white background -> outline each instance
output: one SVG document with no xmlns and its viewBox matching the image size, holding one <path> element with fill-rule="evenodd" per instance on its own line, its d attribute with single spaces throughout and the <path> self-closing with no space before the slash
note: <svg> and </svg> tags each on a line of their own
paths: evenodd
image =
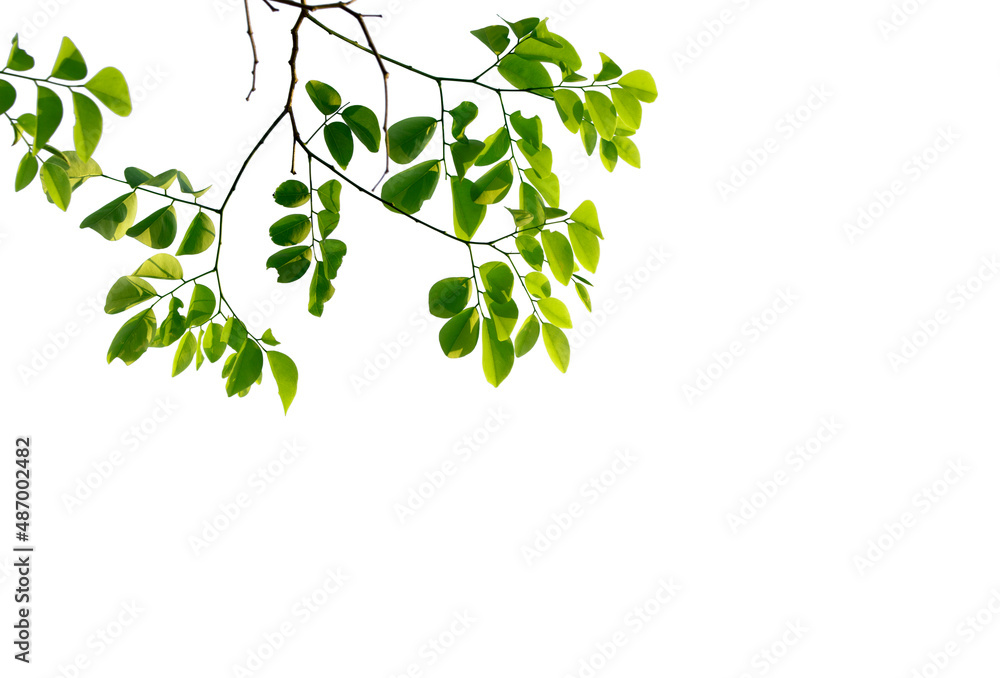
<svg viewBox="0 0 1000 678">
<path fill-rule="evenodd" d="M 483 380 L 477 356 L 448 362 L 425 315 L 426 291 L 438 278 L 467 274 L 465 249 L 345 190 L 340 236 L 351 248 L 323 319 L 306 314 L 307 289 L 279 287 L 262 265 L 271 250 L 266 228 L 282 213 L 269 196 L 288 171 L 288 130 L 281 128 L 236 193 L 222 264 L 230 301 L 274 332 L 301 367 L 299 396 L 286 419 L 269 382 L 244 400 L 226 398 L 218 364 L 169 379 L 171 351 L 151 352 L 130 368 L 103 359 L 120 321 L 86 309 L 150 253 L 136 242 L 108 243 L 77 224 L 120 188 L 95 180 L 76 194 L 68 216 L 45 203 L 37 185 L 16 196 L 10 189 L 20 153 L 7 151 L 0 166 L 0 289 L 4 290 L 2 554 L 3 676 L 235 675 L 286 622 L 295 632 L 250 675 L 603 676 L 987 676 L 1000 665 L 994 610 L 1000 611 L 996 432 L 1000 285 L 981 261 L 1000 254 L 996 211 L 1000 5 L 982 0 L 915 3 L 889 32 L 890 0 L 633 3 L 539 0 L 492 3 L 358 0 L 357 9 L 385 16 L 372 22 L 381 51 L 435 73 L 473 76 L 491 57 L 467 31 L 506 18 L 547 15 L 597 72 L 598 52 L 655 74 L 660 92 L 637 137 L 644 167 L 607 174 L 532 96 L 513 106 L 544 114 L 567 206 L 594 198 L 607 236 L 593 300 L 615 310 L 589 318 L 568 298 L 578 324 L 570 373 L 561 376 L 537 347 L 496 391 Z M 105 0 L 7 0 L 0 21 L 47 69 L 64 34 L 76 40 L 92 69 L 118 65 L 132 84 L 136 112 L 107 130 L 98 158 L 106 171 L 183 169 L 195 183 L 228 186 L 226 173 L 285 100 L 290 10 L 272 13 L 252 2 L 262 62 L 256 95 L 246 104 L 250 59 L 240 1 L 144 3 Z M 11 660 L 14 579 L 9 570 L 14 437 L 27 434 L 34 443 L 34 662 L 29 669 Z M 299 70 L 380 111 L 382 90 L 373 61 L 305 26 Z M 396 71 L 391 80 L 393 118 L 436 112 L 434 84 Z M 415 514 L 402 522 L 395 506 L 449 460 L 455 472 Z M 190 543 L 242 492 L 251 502 L 204 550 Z M 845 230 L 896 180 L 905 191 L 859 235 Z M 296 606 L 339 570 L 348 580 L 307 618 Z M 832 418 L 837 432 L 807 463 L 788 458 L 795 451 Z M 766 160 L 728 200 L 719 189 L 763 146 Z M 475 619 L 442 655 L 427 644 L 448 636 L 455 614 Z M 592 503 L 581 487 L 612 468 L 613 484 Z M 555 537 L 530 564 L 524 552 L 546 528 Z M 473 134 L 488 135 L 499 122 L 485 104 Z M 378 178 L 378 158 L 355 163 L 363 184 Z M 922 345 L 904 365 L 890 363 L 907 338 Z M 551 524 L 576 501 L 583 509 L 566 530 Z M 920 330 L 942 308 L 949 321 L 926 337 Z M 941 129 L 958 136 L 944 153 L 931 152 Z M 616 636 L 625 642 L 608 662 L 595 654 Z M 356 36 L 350 17 L 333 11 L 326 20 Z M 782 293 L 797 299 L 780 314 L 765 313 Z M 662 582 L 681 589 L 667 603 L 655 601 Z M 77 506 L 66 503 L 88 481 L 97 487 Z M 746 324 L 756 317 L 774 322 L 759 337 Z M 277 461 L 292 441 L 302 450 L 290 464 Z M 258 493 L 269 463 L 283 473 Z M 616 450 L 635 457 L 628 467 L 613 466 Z M 449 89 L 449 108 L 471 94 Z M 801 115 L 793 135 L 780 120 Z M 428 213 L 448 225 L 441 202 Z M 91 475 L 117 458 L 107 478 Z M 934 158 L 917 172 L 913 157 Z"/>
</svg>

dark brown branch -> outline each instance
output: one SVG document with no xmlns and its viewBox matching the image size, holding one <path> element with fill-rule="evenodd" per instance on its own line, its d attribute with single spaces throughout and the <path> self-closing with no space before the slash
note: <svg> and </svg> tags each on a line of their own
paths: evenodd
<svg viewBox="0 0 1000 678">
<path fill-rule="evenodd" d="M 295 174 L 296 141 L 300 137 L 292 110 L 293 101 L 295 89 L 298 82 L 297 69 L 297 59 L 299 51 L 299 30 L 304 20 L 308 14 L 309 8 L 304 6 L 301 9 L 298 17 L 291 30 L 292 42 L 292 48 L 289 63 L 291 75 L 291 80 L 287 99 L 284 110 L 289 114 L 292 126 L 293 139 L 292 148 L 291 173 Z"/>
</svg>

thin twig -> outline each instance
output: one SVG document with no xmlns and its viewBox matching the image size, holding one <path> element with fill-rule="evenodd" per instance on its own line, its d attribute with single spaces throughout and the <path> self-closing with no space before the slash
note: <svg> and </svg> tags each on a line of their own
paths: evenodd
<svg viewBox="0 0 1000 678">
<path fill-rule="evenodd" d="M 252 80 L 251 88 L 246 98 L 248 102 L 252 95 L 256 90 L 257 69 L 259 62 L 257 49 L 252 28 L 249 0 L 244 0 L 247 24 L 247 32 L 251 46 L 253 55 Z"/>
</svg>

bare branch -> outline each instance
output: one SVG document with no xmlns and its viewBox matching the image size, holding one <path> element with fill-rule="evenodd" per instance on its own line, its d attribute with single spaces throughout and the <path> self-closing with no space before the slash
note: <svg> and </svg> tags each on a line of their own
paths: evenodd
<svg viewBox="0 0 1000 678">
<path fill-rule="evenodd" d="M 247 102 L 256 90 L 257 67 L 259 63 L 258 54 L 253 33 L 250 13 L 249 0 L 244 0 L 247 24 L 247 32 L 251 46 L 253 55 L 252 78 L 252 83 L 250 91 L 246 98 Z"/>
</svg>

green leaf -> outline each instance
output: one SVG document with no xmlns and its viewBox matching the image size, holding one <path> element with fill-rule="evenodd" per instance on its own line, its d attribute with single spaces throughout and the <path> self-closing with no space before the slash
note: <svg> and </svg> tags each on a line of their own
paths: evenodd
<svg viewBox="0 0 1000 678">
<path fill-rule="evenodd" d="M 107 240 L 114 241 L 123 237 L 134 222 L 137 209 L 137 199 L 134 193 L 127 193 L 113 200 L 85 218 L 81 224 L 80 228 L 90 228 L 94 230 Z"/>
<path fill-rule="evenodd" d="M 72 189 L 69 177 L 66 171 L 51 160 L 44 162 L 41 168 L 41 180 L 43 188 L 46 194 L 59 209 L 66 211 L 70 203 Z"/>
<path fill-rule="evenodd" d="M 325 273 L 323 266 L 317 265 L 314 271 L 310 284 L 308 309 L 309 313 L 316 317 L 321 317 L 324 311 L 325 304 L 334 296 L 335 289 L 331 284 Z"/>
<path fill-rule="evenodd" d="M 571 245 L 576 256 L 583 268 L 592 273 L 596 273 L 600 255 L 600 242 L 597 235 L 578 223 L 569 223 L 568 232 Z"/>
<path fill-rule="evenodd" d="M 552 33 L 548 30 L 547 23 L 548 19 L 546 18 L 538 23 L 531 35 L 532 39 L 537 40 L 552 47 L 559 48 L 563 46 L 563 42 L 558 39 L 556 35 Z"/>
<path fill-rule="evenodd" d="M 376 114 L 366 107 L 358 105 L 346 107 L 341 115 L 344 121 L 362 144 L 371 152 L 377 152 L 381 143 L 381 131 Z"/>
<path fill-rule="evenodd" d="M 339 109 L 342 103 L 341 97 L 335 89 L 324 83 L 316 80 L 312 80 L 306 83 L 305 89 L 308 95 L 319 111 L 325 116 L 330 116 L 336 113 Z"/>
<path fill-rule="evenodd" d="M 176 173 L 178 182 L 181 192 L 192 195 L 195 199 L 199 198 L 208 192 L 211 188 L 211 186 L 198 190 L 194 189 L 190 181 L 184 172 L 178 171 Z"/>
<path fill-rule="evenodd" d="M 483 28 L 471 31 L 471 34 L 476 37 L 491 50 L 494 54 L 498 55 L 504 52 L 510 43 L 508 27 L 496 25 L 492 25 Z"/>
<path fill-rule="evenodd" d="M 108 293 L 104 310 L 108 314 L 116 314 L 157 296 L 157 292 L 151 285 L 141 278 L 134 276 L 125 276 L 118 279 L 111 288 Z"/>
<path fill-rule="evenodd" d="M 393 161 L 399 164 L 408 164 L 417 158 L 432 139 L 436 130 L 438 121 L 434 118 L 428 117 L 411 117 L 395 123 L 388 129 L 387 140 L 389 156 Z"/>
<path fill-rule="evenodd" d="M 478 114 L 478 107 L 473 103 L 468 101 L 464 101 L 455 108 L 447 112 L 453 117 L 452 132 L 453 137 L 457 140 L 465 140 L 465 129 L 474 121 Z"/>
<path fill-rule="evenodd" d="M 452 158 L 457 174 L 458 178 L 464 178 L 469 168 L 471 168 L 486 148 L 483 142 L 476 140 L 459 140 L 451 145 Z"/>
<path fill-rule="evenodd" d="M 508 207 L 506 208 L 514 220 L 517 232 L 533 228 L 532 224 L 535 222 L 535 216 L 533 213 L 525 211 L 521 209 L 513 209 Z"/>
<path fill-rule="evenodd" d="M 74 146 L 81 159 L 85 161 L 89 160 L 98 145 L 102 135 L 103 127 L 103 118 L 99 108 L 91 99 L 77 92 L 73 92 L 72 96 L 74 107 L 75 122 L 74 131 Z"/>
<path fill-rule="evenodd" d="M 487 209 L 486 205 L 475 203 L 471 197 L 474 186 L 473 182 L 465 178 L 451 177 L 454 229 L 456 236 L 469 242 L 485 219 Z"/>
<path fill-rule="evenodd" d="M 202 344 L 207 358 L 213 363 L 217 362 L 225 352 L 227 344 L 223 338 L 224 327 L 216 323 L 211 323 L 207 329 Z"/>
<path fill-rule="evenodd" d="M 623 72 L 619 66 L 605 54 L 601 51 L 600 55 L 602 60 L 602 67 L 599 73 L 594 76 L 594 82 L 601 82 L 615 79 L 622 75 Z"/>
<path fill-rule="evenodd" d="M 36 117 L 37 123 L 33 151 L 36 155 L 49 140 L 58 128 L 62 120 L 63 114 L 63 105 L 60 97 L 49 88 L 39 85 L 38 90 Z"/>
<path fill-rule="evenodd" d="M 570 360 L 570 344 L 563 331 L 554 325 L 545 322 L 542 326 L 542 335 L 546 349 L 553 363 L 561 372 L 565 373 L 568 368 Z"/>
<path fill-rule="evenodd" d="M 558 114 L 566 127 L 571 133 L 575 134 L 579 131 L 581 122 L 583 119 L 584 107 L 582 102 L 577 94 L 571 90 L 565 89 L 560 89 L 555 91 L 554 96 Z"/>
<path fill-rule="evenodd" d="M 617 124 L 617 113 L 612 100 L 599 91 L 588 90 L 585 94 L 586 103 L 596 129 L 601 138 L 610 141 L 614 136 Z"/>
<path fill-rule="evenodd" d="M 534 147 L 524 139 L 517 141 L 517 146 L 528 161 L 531 167 L 541 176 L 546 177 L 550 175 L 552 170 L 553 156 L 550 148 L 544 145 L 540 148 Z"/>
<path fill-rule="evenodd" d="M 641 160 L 640 153 L 636 145 L 630 138 L 618 135 L 613 138 L 613 143 L 617 151 L 618 156 L 628 164 L 636 168 L 640 168 L 641 164 Z"/>
<path fill-rule="evenodd" d="M 150 308 L 142 311 L 128 320 L 118 332 L 111 342 L 107 356 L 107 360 L 109 364 L 116 358 L 120 359 L 127 365 L 134 363 L 148 348 L 156 329 L 156 318 L 154 310 Z"/>
<path fill-rule="evenodd" d="M 562 36 L 546 31 L 544 40 L 533 37 L 523 41 L 513 50 L 515 54 L 526 60 L 546 62 L 560 66 L 561 70 L 566 73 L 572 73 L 582 68 L 582 60 L 573 46 Z"/>
<path fill-rule="evenodd" d="M 187 321 L 188 327 L 193 327 L 200 326 L 207 322 L 214 316 L 216 308 L 216 296 L 214 292 L 206 286 L 195 284 L 192 294 Z"/>
<path fill-rule="evenodd" d="M 324 127 L 324 137 L 327 147 L 335 161 L 342 169 L 346 169 L 353 156 L 354 150 L 354 140 L 350 129 L 345 123 L 337 121 L 329 124 Z"/>
<path fill-rule="evenodd" d="M 244 324 L 236 318 L 229 317 L 223 329 L 222 339 L 232 350 L 239 351 L 247 342 L 248 332 Z"/>
<path fill-rule="evenodd" d="M 540 333 L 540 326 L 536 316 L 533 314 L 527 317 L 521 327 L 517 334 L 514 342 L 515 348 L 515 356 L 519 358 L 524 356 L 533 348 L 536 343 Z"/>
<path fill-rule="evenodd" d="M 297 392 L 298 370 L 293 360 L 286 355 L 276 351 L 268 351 L 267 356 L 270 368 L 277 384 L 280 399 L 286 414 L 295 397 Z"/>
<path fill-rule="evenodd" d="M 339 181 L 334 179 L 326 182 L 317 189 L 317 193 L 321 203 L 325 209 L 339 214 L 340 208 L 342 185 Z"/>
<path fill-rule="evenodd" d="M 206 251 L 214 242 L 216 233 L 214 224 L 209 216 L 203 212 L 199 212 L 193 219 L 182 239 L 176 253 L 178 255 L 194 255 Z"/>
<path fill-rule="evenodd" d="M 262 342 L 270 346 L 277 346 L 281 344 L 274 336 L 271 329 L 267 329 L 263 334 L 261 338 Z"/>
<path fill-rule="evenodd" d="M 323 266 L 326 277 L 330 280 L 336 279 L 339 270 L 342 265 L 347 252 L 347 248 L 346 244 L 339 240 L 334 239 L 322 240 L 320 246 L 324 257 Z"/>
<path fill-rule="evenodd" d="M 514 281 L 514 274 L 505 262 L 487 262 L 480 267 L 480 276 L 484 285 L 484 290 L 487 296 L 494 301 L 501 304 L 505 303 L 511 299 Z"/>
<path fill-rule="evenodd" d="M 81 159 L 75 151 L 66 151 L 63 155 L 67 162 L 65 168 L 74 191 L 87 180 L 96 176 L 102 176 L 102 171 L 101 166 L 91 158 L 85 161 Z"/>
<path fill-rule="evenodd" d="M 551 296 L 551 285 L 547 277 L 542 273 L 532 271 L 525 276 L 525 284 L 530 294 L 540 299 L 544 299 Z"/>
<path fill-rule="evenodd" d="M 60 49 L 50 77 L 52 77 L 63 80 L 74 81 L 82 80 L 87 74 L 87 67 L 84 58 L 72 41 L 65 36 L 62 41 Z"/>
<path fill-rule="evenodd" d="M 590 121 L 584 120 L 581 124 L 580 131 L 585 150 L 588 155 L 592 155 L 597 145 L 598 135 L 594 125 Z"/>
<path fill-rule="evenodd" d="M 131 101 L 128 86 L 120 71 L 112 67 L 107 67 L 100 71 L 83 86 L 111 111 L 120 116 L 128 116 L 132 110 Z"/>
<path fill-rule="evenodd" d="M 586 200 L 571 214 L 570 219 L 575 222 L 581 225 L 602 239 L 604 238 L 601 228 L 596 207 L 592 201 Z"/>
<path fill-rule="evenodd" d="M 127 235 L 154 249 L 163 249 L 169 247 L 175 239 L 177 227 L 176 211 L 172 204 L 155 211 L 127 231 Z"/>
<path fill-rule="evenodd" d="M 436 317 L 445 319 L 454 317 L 465 309 L 471 297 L 473 284 L 470 278 L 453 277 L 440 280 L 430 288 L 428 299 L 430 313 Z"/>
<path fill-rule="evenodd" d="M 196 342 L 196 371 L 200 370 L 201 367 L 204 361 L 204 356 L 202 348 L 202 342 L 204 334 L 204 330 L 199 328 L 199 333 Z"/>
<path fill-rule="evenodd" d="M 600 140 L 600 156 L 603 164 L 607 171 L 612 172 L 617 165 L 618 157 L 618 150 L 616 145 L 612 142 L 602 139 Z"/>
<path fill-rule="evenodd" d="M 539 116 L 535 116 L 531 118 L 525 118 L 520 111 L 515 111 L 510 117 L 510 121 L 514 129 L 521 138 L 527 141 L 534 147 L 539 148 L 542 146 L 543 133 L 542 123 Z"/>
<path fill-rule="evenodd" d="M 388 179 L 383 186 L 381 193 L 382 200 L 394 206 L 386 208 L 408 214 L 413 214 L 420 210 L 424 202 L 432 197 L 436 188 L 441 173 L 440 160 L 429 160 L 401 172 Z"/>
<path fill-rule="evenodd" d="M 35 156 L 29 151 L 22 159 L 19 164 L 15 178 L 15 192 L 20 191 L 31 184 L 37 174 L 39 164 Z"/>
<path fill-rule="evenodd" d="M 516 22 L 509 22 L 505 21 L 519 40 L 533 31 L 539 23 L 538 18 L 527 18 Z"/>
<path fill-rule="evenodd" d="M 541 237 L 543 248 L 551 270 L 557 281 L 564 285 L 568 284 L 574 270 L 574 259 L 571 244 L 564 235 L 555 231 L 543 231 Z"/>
<path fill-rule="evenodd" d="M 467 356 L 475 350 L 479 340 L 480 317 L 476 306 L 464 310 L 446 322 L 439 332 L 439 343 L 445 355 L 449 358 L 459 358 Z"/>
<path fill-rule="evenodd" d="M 488 382 L 496 388 L 506 379 L 512 369 L 515 357 L 515 352 L 513 342 L 499 339 L 495 322 L 491 317 L 483 320 L 483 357 L 482 361 L 484 373 Z"/>
<path fill-rule="evenodd" d="M 531 215 L 531 222 L 523 227 L 519 227 L 519 230 L 527 230 L 530 228 L 539 228 L 543 226 L 546 220 L 544 210 L 544 203 L 539 193 L 528 183 L 521 182 L 519 189 L 519 205 L 521 211 Z"/>
<path fill-rule="evenodd" d="M 579 282 L 575 282 L 575 288 L 578 296 L 589 312 L 592 312 L 592 303 L 590 293 L 586 286 Z"/>
<path fill-rule="evenodd" d="M 318 221 L 321 237 L 326 238 L 334 231 L 339 224 L 340 218 L 340 212 L 332 212 L 329 210 L 321 210 L 318 214 Z"/>
<path fill-rule="evenodd" d="M 183 280 L 184 276 L 182 267 L 179 261 L 174 257 L 169 254 L 161 253 L 154 255 L 141 264 L 139 268 L 131 275 L 146 278 L 153 279 L 176 280 Z"/>
<path fill-rule="evenodd" d="M 625 75 L 619 79 L 618 84 L 623 87 L 641 101 L 647 103 L 651 103 L 655 101 L 658 95 L 654 79 L 651 74 L 644 70 L 636 70 Z"/>
<path fill-rule="evenodd" d="M 552 96 L 551 89 L 553 85 L 551 76 L 542 64 L 537 61 L 524 58 L 515 53 L 511 53 L 502 58 L 497 68 L 501 76 L 517 89 L 535 91 L 539 94 L 548 97 Z"/>
<path fill-rule="evenodd" d="M 175 377 L 184 371 L 190 365 L 194 358 L 197 351 L 198 343 L 196 338 L 192 332 L 188 331 L 183 337 L 178 345 L 173 361 L 172 372 L 172 377 Z"/>
<path fill-rule="evenodd" d="M 309 202 L 310 196 L 310 190 L 303 182 L 296 180 L 289 180 L 280 184 L 273 195 L 275 202 L 283 207 L 292 208 L 298 207 Z"/>
<path fill-rule="evenodd" d="M 292 214 L 281 218 L 270 227 L 269 236 L 276 245 L 283 246 L 298 245 L 312 232 L 312 222 L 308 215 L 302 214 Z"/>
<path fill-rule="evenodd" d="M 311 246 L 298 246 L 282 249 L 267 259 L 266 265 L 269 269 L 273 268 L 278 271 L 278 283 L 288 283 L 293 282 L 303 277 L 311 265 L 312 255 Z"/>
<path fill-rule="evenodd" d="M 19 38 L 16 34 L 12 41 L 12 48 L 10 52 L 6 68 L 16 71 L 27 71 L 33 69 L 35 61 L 32 57 L 19 47 Z"/>
<path fill-rule="evenodd" d="M 30 136 L 35 136 L 37 132 L 37 116 L 33 113 L 26 113 L 18 117 L 16 121 L 19 127 Z"/>
<path fill-rule="evenodd" d="M 571 317 L 568 309 L 562 301 L 555 298 L 550 297 L 541 299 L 537 303 L 539 308 L 543 314 L 551 323 L 560 328 L 571 329 L 572 325 Z"/>
<path fill-rule="evenodd" d="M 543 266 L 544 258 L 544 252 L 542 247 L 534 237 L 527 235 L 517 236 L 515 241 L 515 245 L 527 264 L 537 271 L 541 271 Z"/>
<path fill-rule="evenodd" d="M 470 193 L 474 202 L 483 205 L 495 204 L 501 201 L 506 196 L 513 184 L 513 168 L 510 160 L 496 165 L 475 181 Z"/>
<path fill-rule="evenodd" d="M 553 207 L 558 208 L 560 201 L 560 186 L 558 176 L 553 173 L 549 173 L 548 176 L 541 176 L 535 169 L 529 169 L 524 172 L 525 176 L 532 185 L 537 188 L 547 204 Z"/>
<path fill-rule="evenodd" d="M 507 127 L 503 126 L 485 140 L 485 148 L 474 164 L 481 167 L 491 165 L 500 160 L 510 152 L 511 144 L 511 139 Z"/>
<path fill-rule="evenodd" d="M 234 352 L 226 360 L 224 364 L 221 376 L 225 379 L 231 374 L 233 367 L 235 363 L 236 355 Z"/>
<path fill-rule="evenodd" d="M 16 101 L 17 95 L 16 89 L 6 81 L 0 79 L 0 116 L 8 111 L 9 111 Z"/>
<path fill-rule="evenodd" d="M 617 113 L 625 124 L 632 129 L 639 129 L 642 117 L 642 109 L 641 104 L 637 98 L 630 92 L 622 88 L 613 88 L 611 91 L 612 100 Z"/>
<path fill-rule="evenodd" d="M 513 334 L 516 326 L 519 314 L 517 306 L 513 298 L 505 303 L 501 304 L 491 301 L 487 301 L 487 305 L 496 330 L 498 339 L 501 341 L 509 340 Z"/>
<path fill-rule="evenodd" d="M 246 341 L 238 352 L 230 374 L 227 380 L 226 389 L 227 395 L 231 397 L 252 386 L 262 374 L 263 356 L 260 348 L 255 342 Z"/>
</svg>

